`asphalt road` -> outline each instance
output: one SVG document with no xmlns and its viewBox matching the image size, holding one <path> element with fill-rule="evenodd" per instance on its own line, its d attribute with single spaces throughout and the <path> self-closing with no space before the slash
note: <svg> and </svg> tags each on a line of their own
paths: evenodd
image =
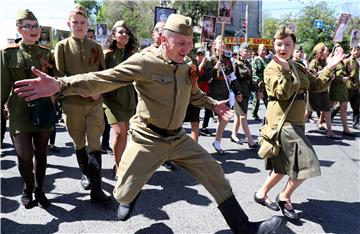
<svg viewBox="0 0 360 234">
<path fill-rule="evenodd" d="M 52 204 L 46 211 L 36 206 L 30 209 L 26 209 L 20 205 L 20 196 L 22 192 L 22 181 L 17 168 L 17 160 L 15 152 L 11 146 L 8 132 L 5 140 L 6 148 L 2 149 L 1 160 L 1 233 L 195 233 L 231 233 L 211 196 L 203 187 L 178 166 L 175 172 L 167 171 L 164 167 L 159 168 L 143 189 L 130 219 L 126 222 L 116 221 L 117 202 L 113 199 L 108 204 L 100 206 L 91 203 L 88 191 L 82 190 L 79 182 L 80 174 L 69 135 L 61 123 L 57 128 L 58 132 L 56 142 L 61 151 L 55 155 L 49 151 L 47 175 L 44 189 Z M 341 140 L 332 140 L 325 137 L 324 133 L 317 131 L 314 124 L 306 123 L 307 135 L 314 146 L 320 160 L 322 175 L 307 181 L 296 191 L 292 199 L 294 207 L 301 218 L 299 222 L 285 221 L 276 233 L 360 233 L 360 182 L 359 178 L 360 154 L 359 131 L 355 131 L 358 137 L 354 139 L 346 137 Z M 222 144 L 226 154 L 221 156 L 216 154 L 212 146 L 213 137 L 200 137 L 199 143 L 208 150 L 221 165 L 233 188 L 233 192 L 252 221 L 256 221 L 269 218 L 273 215 L 281 215 L 281 212 L 274 212 L 253 202 L 253 194 L 263 184 L 268 172 L 264 170 L 264 162 L 258 158 L 256 151 L 249 149 L 246 143 L 241 145 L 230 142 L 229 135 L 233 123 L 228 123 Z M 110 195 L 115 183 L 111 178 L 113 161 L 113 155 L 103 155 L 103 188 Z M 269 194 L 273 200 L 285 185 L 286 181 L 284 178 Z M 261 123 L 249 118 L 251 132 L 256 137 Z M 339 117 L 335 117 L 334 130 L 340 135 L 342 130 Z M 215 131 L 217 124 L 210 121 L 210 130 Z M 261 106 L 260 116 L 264 117 L 264 107 Z M 183 127 L 189 130 L 190 124 L 185 122 Z"/>
</svg>

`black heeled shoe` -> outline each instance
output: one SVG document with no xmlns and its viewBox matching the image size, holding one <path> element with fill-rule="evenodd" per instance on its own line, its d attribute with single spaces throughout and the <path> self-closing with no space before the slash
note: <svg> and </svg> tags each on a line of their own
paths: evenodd
<svg viewBox="0 0 360 234">
<path fill-rule="evenodd" d="M 32 196 L 32 191 L 27 189 L 24 189 L 24 190 L 21 196 L 21 201 L 22 205 L 26 208 L 29 208 L 31 206 L 32 200 L 33 199 Z"/>
<path fill-rule="evenodd" d="M 48 208 L 50 205 L 50 203 L 46 197 L 43 191 L 38 188 L 36 188 L 35 191 L 35 198 L 38 203 L 38 206 L 44 209 Z"/>
<path fill-rule="evenodd" d="M 298 220 L 299 218 L 297 214 L 295 213 L 294 209 L 290 209 L 286 208 L 285 204 L 290 202 L 286 201 L 282 201 L 279 199 L 280 193 L 276 198 L 276 202 L 285 217 L 286 217 L 293 220 Z"/>
<path fill-rule="evenodd" d="M 259 143 L 256 142 L 252 145 L 251 146 L 248 142 L 248 147 L 251 149 L 258 149 L 259 147 Z"/>
<path fill-rule="evenodd" d="M 263 198 L 258 198 L 256 195 L 256 191 L 254 194 L 254 201 L 259 204 L 268 208 L 275 211 L 279 211 L 280 209 L 276 202 L 266 202 L 267 198 L 267 196 L 266 196 Z"/>
</svg>

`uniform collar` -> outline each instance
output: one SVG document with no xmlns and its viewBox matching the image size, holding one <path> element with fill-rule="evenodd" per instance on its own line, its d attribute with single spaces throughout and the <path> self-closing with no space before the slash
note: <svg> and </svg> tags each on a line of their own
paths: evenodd
<svg viewBox="0 0 360 234">
<path fill-rule="evenodd" d="M 34 51 L 37 47 L 38 49 L 38 46 L 36 42 L 34 45 L 29 45 L 25 44 L 23 40 L 20 40 L 18 44 L 20 47 L 21 48 L 26 51 Z"/>
<path fill-rule="evenodd" d="M 71 35 L 71 38 L 77 43 L 84 43 L 84 42 L 86 38 L 85 37 L 81 39 L 78 38 L 73 35 Z"/>
</svg>

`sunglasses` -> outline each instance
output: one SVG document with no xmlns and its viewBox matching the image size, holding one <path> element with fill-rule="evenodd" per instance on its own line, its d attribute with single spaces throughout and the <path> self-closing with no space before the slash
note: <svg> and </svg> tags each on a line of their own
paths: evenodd
<svg viewBox="0 0 360 234">
<path fill-rule="evenodd" d="M 37 30 L 41 28 L 42 27 L 38 24 L 30 25 L 32 24 L 26 24 L 19 27 L 22 28 L 26 30 Z"/>
<path fill-rule="evenodd" d="M 124 30 L 121 30 L 117 32 L 118 34 L 123 35 L 128 35 L 128 32 Z"/>
</svg>

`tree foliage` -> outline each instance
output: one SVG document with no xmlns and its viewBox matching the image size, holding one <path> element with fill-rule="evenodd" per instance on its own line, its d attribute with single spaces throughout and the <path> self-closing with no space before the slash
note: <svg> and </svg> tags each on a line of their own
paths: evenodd
<svg viewBox="0 0 360 234">
<path fill-rule="evenodd" d="M 101 6 L 101 5 L 98 1 L 94 0 L 75 0 L 75 3 L 84 6 L 87 10 L 88 15 L 92 14 L 90 13 L 95 13 L 95 14 L 100 10 Z"/>
<path fill-rule="evenodd" d="M 97 23 L 105 23 L 111 28 L 114 23 L 119 20 L 124 20 L 129 28 L 130 28 L 135 35 L 138 40 L 141 38 L 151 38 L 151 31 L 154 24 L 154 11 L 155 7 L 158 3 L 158 1 L 131 1 L 123 0 L 119 1 L 105 0 L 100 10 L 97 15 Z"/>
<path fill-rule="evenodd" d="M 311 55 L 312 49 L 318 42 L 325 42 L 329 48 L 332 48 L 333 44 L 332 40 L 338 19 L 335 16 L 335 9 L 329 7 L 325 1 L 321 2 L 313 3 L 304 7 L 297 16 L 289 14 L 284 16 L 280 19 L 271 18 L 271 17 L 264 16 L 262 37 L 267 38 L 272 38 L 276 30 L 280 24 L 288 24 L 292 23 L 296 24 L 296 33 L 297 43 L 302 45 L 306 53 Z M 354 28 L 359 28 L 360 21 L 358 17 L 354 17 L 349 24 L 342 43 L 341 43 L 345 50 L 349 49 L 350 31 L 356 24 L 358 26 Z M 323 29 L 318 29 L 314 27 L 314 21 L 319 19 L 323 21 Z"/>
</svg>

